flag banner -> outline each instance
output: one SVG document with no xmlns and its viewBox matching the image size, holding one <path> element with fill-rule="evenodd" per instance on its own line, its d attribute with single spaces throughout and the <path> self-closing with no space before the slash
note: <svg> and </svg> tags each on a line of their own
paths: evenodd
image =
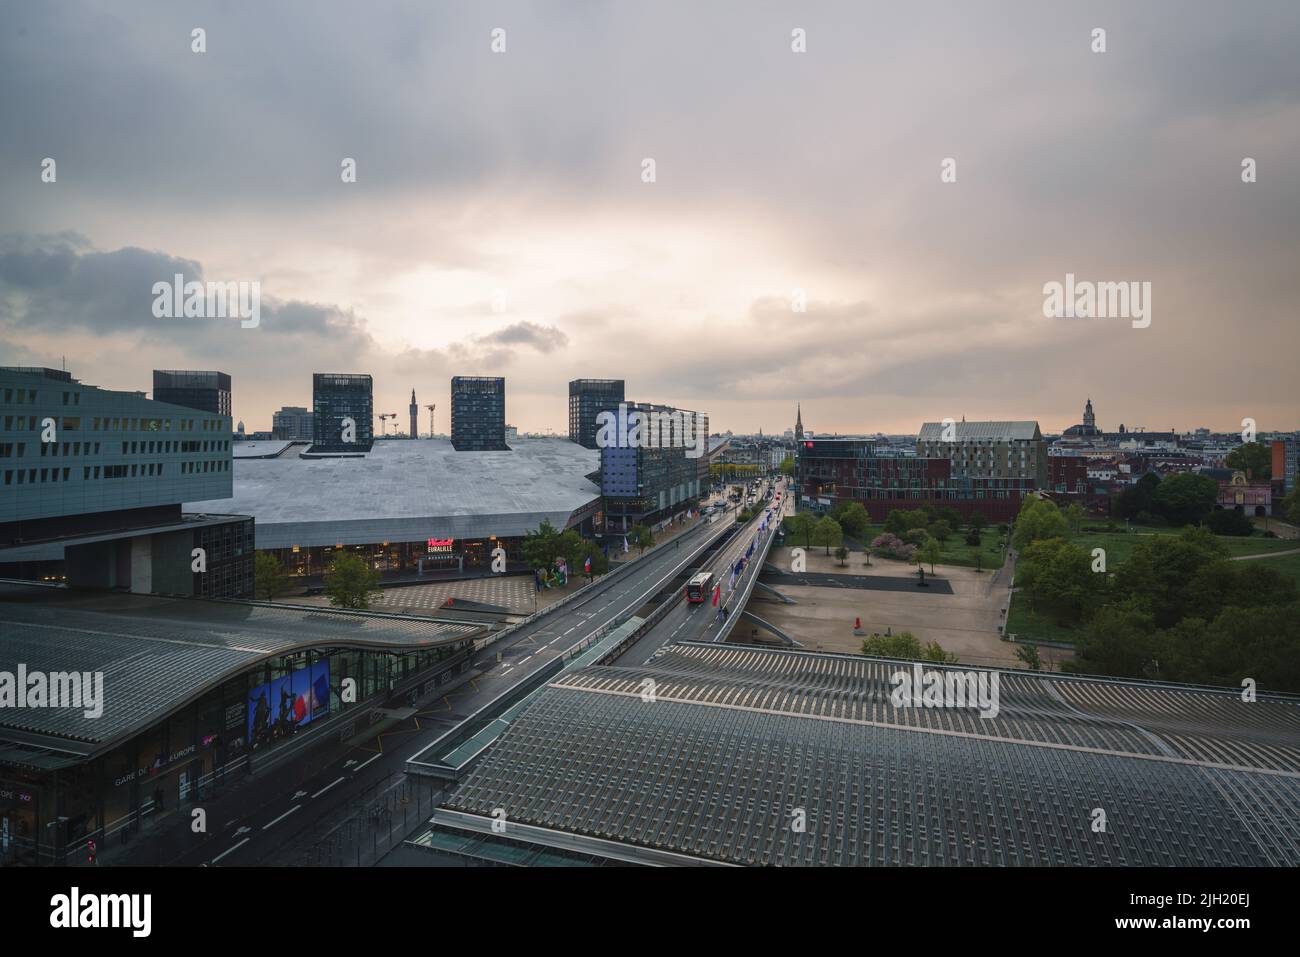
<svg viewBox="0 0 1300 957">
<path fill-rule="evenodd" d="M 623 537 L 622 548 L 623 552 L 626 553 L 629 551 L 628 541 L 626 536 Z"/>
<path fill-rule="evenodd" d="M 721 593 L 721 585 L 719 582 L 715 587 L 712 602 L 713 606 L 717 606 L 719 602 Z"/>
</svg>

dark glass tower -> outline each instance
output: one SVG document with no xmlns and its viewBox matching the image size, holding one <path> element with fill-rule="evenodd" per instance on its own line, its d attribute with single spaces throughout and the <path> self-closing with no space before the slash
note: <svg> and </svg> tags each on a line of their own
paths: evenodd
<svg viewBox="0 0 1300 957">
<path fill-rule="evenodd" d="M 596 422 L 598 414 L 603 411 L 616 409 L 625 397 L 625 380 L 603 379 L 576 379 L 569 382 L 569 415 L 568 436 L 570 440 L 590 449 L 596 449 Z"/>
<path fill-rule="evenodd" d="M 373 443 L 373 380 L 369 374 L 314 373 L 313 381 L 313 452 L 368 452 Z M 350 443 L 343 441 L 343 421 L 350 417 L 355 423 L 355 441 Z"/>
<path fill-rule="evenodd" d="M 451 441 L 456 451 L 509 451 L 505 438 L 505 379 L 500 377 L 474 377 L 458 376 L 451 379 Z"/>
<path fill-rule="evenodd" d="M 231 416 L 231 378 L 228 374 L 216 371 L 172 370 L 153 370 L 153 400 L 224 416 Z"/>
</svg>

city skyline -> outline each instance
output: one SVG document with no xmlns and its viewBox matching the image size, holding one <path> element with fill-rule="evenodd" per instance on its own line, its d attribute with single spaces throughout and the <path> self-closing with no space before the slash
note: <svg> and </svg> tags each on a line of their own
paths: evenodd
<svg viewBox="0 0 1300 957">
<path fill-rule="evenodd" d="M 565 431 L 565 381 L 614 374 L 636 384 L 629 394 L 704 410 L 738 432 L 772 427 L 800 399 L 819 430 L 904 432 L 931 418 L 1037 418 L 1051 428 L 1073 425 L 1080 396 L 1092 394 L 1136 425 L 1297 428 L 1290 364 L 1300 340 L 1295 311 L 1300 128 L 1295 23 L 1282 6 L 1261 6 L 1247 19 L 1210 4 L 1102 9 L 1110 48 L 1090 50 L 1091 18 L 1017 3 L 998 19 L 953 4 L 927 19 L 834 6 L 799 12 L 720 5 L 702 11 L 609 9 L 596 16 L 548 16 L 520 5 L 469 11 L 412 9 L 387 23 L 344 9 L 324 22 L 290 3 L 267 10 L 19 9 L 0 44 L 7 136 L 0 150 L 6 228 L 0 239 L 0 348 L 9 364 L 114 368 L 109 388 L 146 388 L 151 368 L 219 368 L 235 377 L 235 418 L 265 428 L 277 407 L 306 403 L 313 371 L 342 369 L 374 375 L 376 410 L 402 413 L 412 386 L 438 402 L 451 375 L 502 375 L 511 381 L 508 420 L 524 431 Z M 1043 317 L 1044 285 L 1075 275 L 1086 281 L 1152 283 L 1151 324 Z M 196 281 L 261 283 L 261 322 L 154 318 L 150 289 L 180 273 Z M 195 17 L 207 32 L 205 53 L 190 50 Z M 1258 161 L 1258 181 L 1242 183 L 1243 156 Z M 791 53 L 791 29 L 806 30 L 807 53 Z M 747 76 L 743 98 L 718 78 Z M 57 180 L 42 182 L 44 159 L 57 161 Z M 504 52 L 491 50 L 495 28 L 507 30 Z M 655 182 L 642 181 L 645 159 L 655 160 Z M 875 94 L 904 87 L 905 101 Z M 940 179 L 950 157 L 957 180 Z"/>
</svg>

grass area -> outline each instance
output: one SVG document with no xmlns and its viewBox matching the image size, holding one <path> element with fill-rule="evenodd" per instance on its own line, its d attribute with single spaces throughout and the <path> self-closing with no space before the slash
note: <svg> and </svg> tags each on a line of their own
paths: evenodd
<svg viewBox="0 0 1300 957">
<path fill-rule="evenodd" d="M 1130 557 L 1135 546 L 1146 537 L 1153 535 L 1176 535 L 1181 533 L 1181 529 L 1160 528 L 1135 526 L 1133 532 L 1110 532 L 1085 530 L 1069 539 L 1090 552 L 1093 548 L 1100 547 L 1106 550 L 1107 568 L 1113 568 Z M 1219 536 L 1217 540 L 1226 547 L 1229 556 L 1254 555 L 1298 548 L 1297 541 L 1275 538 L 1265 538 L 1262 533 L 1246 537 Z"/>
<path fill-rule="evenodd" d="M 1021 641 L 1051 641 L 1072 643 L 1077 640 L 1079 633 L 1078 629 L 1060 626 L 1050 617 L 1037 614 L 1030 609 L 1027 597 L 1018 591 L 1012 595 L 1005 628 L 1006 635 L 1014 635 Z"/>
<path fill-rule="evenodd" d="M 1000 536 L 996 530 L 986 528 L 982 534 L 981 546 L 970 546 L 965 543 L 965 531 L 957 531 L 945 542 L 941 543 L 941 556 L 936 565 L 936 573 L 942 565 L 960 566 L 974 568 L 978 566 L 987 571 L 996 570 L 1004 564 L 1005 554 L 998 546 Z M 884 531 L 883 525 L 873 525 L 868 527 L 860 538 L 865 546 Z M 898 561 L 894 559 L 872 555 L 872 561 Z"/>
<path fill-rule="evenodd" d="M 1295 554 L 1259 559 L 1253 563 L 1266 567 L 1292 579 L 1300 589 L 1300 554 Z M 1297 542 L 1293 540 L 1289 543 L 1294 547 L 1297 547 Z"/>
</svg>

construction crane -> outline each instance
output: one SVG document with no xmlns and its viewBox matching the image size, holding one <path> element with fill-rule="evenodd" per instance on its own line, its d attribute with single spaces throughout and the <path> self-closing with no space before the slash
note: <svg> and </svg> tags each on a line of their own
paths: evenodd
<svg viewBox="0 0 1300 957">
<path fill-rule="evenodd" d="M 428 404 L 424 407 L 430 411 L 430 439 L 434 438 L 435 433 L 434 426 L 434 415 L 436 407 L 436 404 Z"/>
<path fill-rule="evenodd" d="M 382 413 L 378 416 L 381 420 L 381 436 L 386 436 L 386 421 L 389 419 L 396 419 L 396 413 L 390 413 L 386 414 Z"/>
</svg>

